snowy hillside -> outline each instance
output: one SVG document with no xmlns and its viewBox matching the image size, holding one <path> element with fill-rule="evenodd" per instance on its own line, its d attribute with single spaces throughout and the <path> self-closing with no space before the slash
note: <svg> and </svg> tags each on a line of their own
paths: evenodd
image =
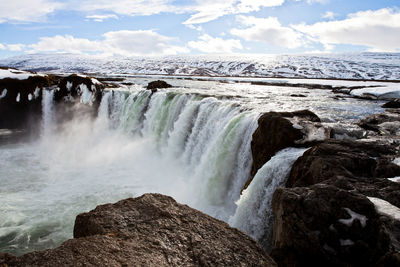
<svg viewBox="0 0 400 267">
<path fill-rule="evenodd" d="M 21 69 L 38 71 L 71 73 L 80 72 L 102 74 L 154 74 L 187 75 L 222 76 L 244 76 L 277 77 L 324 78 L 392 80 L 400 80 L 400 53 L 363 53 L 359 54 L 295 55 L 255 55 L 209 56 L 174 56 L 154 58 L 103 58 L 85 55 L 67 54 L 35 54 L 21 56 L 0 60 L 0 66 L 8 66 Z"/>
</svg>

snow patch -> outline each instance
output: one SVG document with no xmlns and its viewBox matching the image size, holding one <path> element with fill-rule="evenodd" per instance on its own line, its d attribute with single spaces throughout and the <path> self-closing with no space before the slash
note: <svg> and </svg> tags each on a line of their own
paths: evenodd
<svg viewBox="0 0 400 267">
<path fill-rule="evenodd" d="M 348 208 L 344 208 L 351 217 L 348 219 L 340 219 L 337 221 L 349 227 L 351 227 L 354 221 L 354 220 L 358 220 L 361 224 L 362 227 L 365 227 L 366 225 L 366 221 L 368 220 L 365 215 L 362 215 L 355 212 Z"/>
<path fill-rule="evenodd" d="M 379 198 L 372 197 L 368 197 L 368 198 L 375 206 L 376 211 L 380 214 L 385 215 L 394 219 L 399 220 L 400 220 L 400 210 L 399 208 L 384 200 Z"/>
<path fill-rule="evenodd" d="M 19 92 L 16 98 L 16 102 L 20 102 L 20 94 Z"/>
<path fill-rule="evenodd" d="M 7 89 L 4 89 L 1 94 L 0 97 L 0 99 L 4 98 L 7 94 Z"/>
<path fill-rule="evenodd" d="M 400 156 L 399 158 L 395 158 L 393 161 L 393 163 L 399 166 L 400 166 Z"/>
<path fill-rule="evenodd" d="M 30 92 L 28 95 L 28 99 L 30 102 L 33 98 L 32 94 Z"/>
<path fill-rule="evenodd" d="M 45 76 L 41 74 L 36 74 L 24 71 L 22 71 L 14 69 L 0 69 L 0 79 L 4 79 L 7 78 L 23 80 L 27 79 L 32 76 Z"/>
<path fill-rule="evenodd" d="M 304 128 L 300 125 L 295 123 L 294 123 L 293 122 L 293 126 L 292 124 L 293 128 L 301 130 Z"/>
<path fill-rule="evenodd" d="M 393 99 L 400 98 L 400 85 L 396 84 L 392 85 L 376 87 L 357 89 L 352 90 L 350 93 L 352 96 L 363 97 L 371 98 L 376 99 L 374 98 L 381 99 Z"/>
<path fill-rule="evenodd" d="M 95 78 L 91 78 L 92 83 L 96 85 L 101 85 L 102 83 L 96 79 Z"/>
<path fill-rule="evenodd" d="M 400 183 L 400 176 L 398 177 L 388 178 L 388 180 L 395 182 Z"/>
</svg>

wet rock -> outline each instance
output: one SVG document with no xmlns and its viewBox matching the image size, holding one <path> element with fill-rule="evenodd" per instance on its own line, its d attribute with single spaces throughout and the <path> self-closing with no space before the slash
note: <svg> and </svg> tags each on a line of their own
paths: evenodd
<svg viewBox="0 0 400 267">
<path fill-rule="evenodd" d="M 230 227 L 225 223 L 204 214 L 185 205 L 179 204 L 170 197 L 157 194 L 146 194 L 141 197 L 126 199 L 113 204 L 102 205 L 91 211 L 77 216 L 74 229 L 74 238 L 63 243 L 60 247 L 50 250 L 29 253 L 17 258 L 6 255 L 0 255 L 0 263 L 7 264 L 11 266 L 106 266 L 246 266 L 277 266 L 274 262 L 261 248 L 255 241 L 238 230 Z"/>
<path fill-rule="evenodd" d="M 13 129 L 19 129 L 28 128 L 34 130 L 41 118 L 41 108 L 42 94 L 41 92 L 42 88 L 50 86 L 53 82 L 51 76 L 31 76 L 24 80 L 8 78 L 0 79 L 0 128 Z"/>
<path fill-rule="evenodd" d="M 286 185 L 287 187 L 308 186 L 327 180 L 333 177 L 342 176 L 354 178 L 359 177 L 371 178 L 378 177 L 386 178 L 400 176 L 400 166 L 393 163 L 391 161 L 397 152 L 395 147 L 382 144 L 378 142 L 366 142 L 339 140 L 329 140 L 325 142 L 314 146 L 308 150 L 294 163 Z"/>
<path fill-rule="evenodd" d="M 84 117 L 88 116 L 93 118 L 97 115 L 99 106 L 100 106 L 104 85 L 96 79 L 90 77 L 73 74 L 69 76 L 61 78 L 58 84 L 50 88 L 54 90 L 54 100 L 57 104 L 55 107 L 55 120 L 61 125 L 71 120 L 77 116 Z"/>
<path fill-rule="evenodd" d="M 381 136 L 400 136 L 400 113 L 396 112 L 386 112 L 384 113 L 374 114 L 366 117 L 361 120 L 358 124 L 363 129 L 375 132 Z"/>
<path fill-rule="evenodd" d="M 289 96 L 294 97 L 303 97 L 301 98 L 308 97 L 306 95 L 302 94 L 292 94 Z"/>
<path fill-rule="evenodd" d="M 381 106 L 384 108 L 400 108 L 400 99 L 396 99 L 392 100 L 388 102 Z"/>
<path fill-rule="evenodd" d="M 71 101 L 71 99 L 76 99 L 74 98 L 79 97 L 82 102 L 85 102 L 85 104 L 98 104 L 101 100 L 101 93 L 104 86 L 102 83 L 95 79 L 90 77 L 73 74 L 73 75 L 68 76 L 61 79 L 54 94 L 54 99 L 56 102 L 65 101 Z M 82 99 L 81 96 L 84 94 L 88 94 L 86 99 Z"/>
<path fill-rule="evenodd" d="M 156 92 L 158 88 L 159 89 L 164 88 L 169 88 L 173 86 L 171 85 L 166 82 L 161 80 L 156 80 L 158 81 L 153 81 L 149 83 L 148 84 L 146 88 L 146 89 L 151 90 L 153 91 L 151 92 Z"/>
<path fill-rule="evenodd" d="M 329 130 L 323 127 L 320 123 L 319 117 L 310 111 L 306 110 L 300 110 L 302 111 L 288 112 L 269 112 L 262 115 L 258 121 L 258 127 L 252 137 L 251 147 L 253 159 L 253 163 L 251 171 L 250 177 L 243 189 L 245 189 L 250 183 L 259 168 L 261 168 L 274 154 L 282 149 L 289 147 L 306 147 L 321 141 L 330 136 Z"/>
<path fill-rule="evenodd" d="M 378 214 L 373 203 L 366 197 L 359 193 L 341 189 L 331 185 L 319 184 L 310 187 L 280 188 L 275 191 L 273 198 L 272 206 L 275 217 L 274 222 L 274 245 L 271 254 L 279 266 L 399 266 L 400 262 L 399 252 L 400 228 L 400 222 L 386 216 Z"/>
</svg>

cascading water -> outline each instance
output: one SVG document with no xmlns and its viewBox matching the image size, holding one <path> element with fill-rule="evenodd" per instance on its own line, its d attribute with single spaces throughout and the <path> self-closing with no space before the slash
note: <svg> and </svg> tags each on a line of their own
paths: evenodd
<svg viewBox="0 0 400 267">
<path fill-rule="evenodd" d="M 306 149 L 288 148 L 279 152 L 260 168 L 246 190 L 245 189 L 237 202 L 237 208 L 234 215 L 229 220 L 230 225 L 238 228 L 250 235 L 261 243 L 264 248 L 268 250 L 271 241 L 273 217 L 271 208 L 272 196 L 277 187 L 284 186 L 292 165 L 298 157 L 304 153 Z"/>
<path fill-rule="evenodd" d="M 139 91 L 128 96 L 124 102 L 120 117 L 110 117 L 114 125 L 118 124 L 117 129 L 129 134 L 142 136 L 154 143 L 158 151 L 166 157 L 176 158 L 179 162 L 187 175 L 186 179 L 189 184 L 195 184 L 198 197 L 190 201 L 192 205 L 225 220 L 235 209 L 234 201 L 238 198 L 240 190 L 247 178 L 251 165 L 252 159 L 250 149 L 251 136 L 257 126 L 256 119 L 256 114 L 249 112 L 240 112 L 239 107 L 234 102 L 223 102 L 211 97 L 204 98 L 197 95 L 161 92 L 151 95 L 151 91 Z M 123 92 L 113 92 L 111 97 L 106 100 L 110 103 L 117 102 Z M 109 114 L 115 114 L 119 112 L 110 109 Z M 114 108 L 121 108 L 114 104 Z"/>
<path fill-rule="evenodd" d="M 53 114 L 52 112 L 53 106 L 54 90 L 42 90 L 42 118 L 42 135 L 44 136 L 48 136 L 51 134 L 53 122 Z"/>
</svg>

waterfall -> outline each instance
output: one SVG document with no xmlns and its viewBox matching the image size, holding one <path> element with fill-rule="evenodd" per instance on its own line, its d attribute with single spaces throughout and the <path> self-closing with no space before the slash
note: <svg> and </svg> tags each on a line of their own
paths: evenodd
<svg viewBox="0 0 400 267">
<path fill-rule="evenodd" d="M 46 137 L 50 135 L 52 131 L 53 123 L 53 106 L 54 90 L 48 90 L 42 89 L 42 112 L 43 116 L 42 123 L 42 136 Z"/>
<path fill-rule="evenodd" d="M 98 116 L 93 122 L 78 120 L 68 125 L 58 139 L 61 144 L 57 145 L 50 142 L 53 153 L 67 159 L 63 164 L 72 163 L 66 167 L 84 168 L 87 177 L 101 176 L 103 180 L 93 181 L 100 186 L 111 177 L 118 186 L 130 188 L 128 192 L 134 194 L 152 191 L 171 195 L 179 201 L 201 210 L 238 228 L 257 239 L 267 248 L 271 233 L 272 225 L 271 200 L 274 190 L 279 186 L 283 185 L 293 163 L 305 150 L 291 148 L 279 152 L 258 171 L 249 187 L 240 196 L 240 192 L 248 178 L 252 164 L 251 143 L 252 135 L 257 127 L 258 114 L 252 111 L 244 110 L 236 102 L 193 94 L 168 91 L 161 91 L 154 93 L 148 90 L 123 91 L 112 90 L 104 92 L 98 111 Z M 43 90 L 43 123 L 44 135 L 51 133 L 53 91 Z M 106 174 L 96 174 L 97 168 Z M 93 170 L 90 165 L 96 166 Z"/>
<path fill-rule="evenodd" d="M 199 196 L 197 203 L 191 203 L 198 208 L 204 210 L 218 218 L 227 220 L 229 215 L 233 213 L 236 207 L 234 203 L 239 197 L 241 188 L 246 181 L 250 171 L 252 160 L 250 145 L 252 135 L 257 126 L 257 114 L 247 111 L 241 111 L 239 106 L 235 102 L 221 101 L 213 97 L 203 97 L 198 95 L 172 92 L 158 92 L 154 94 L 147 90 L 143 90 L 136 92 L 132 92 L 127 97 L 125 92 L 111 91 L 103 101 L 108 102 L 100 105 L 109 107 L 108 113 L 111 123 L 117 131 L 130 135 L 150 140 L 157 148 L 161 155 L 176 159 L 188 175 L 185 178 L 190 185 L 195 187 Z M 120 103 L 123 98 L 122 107 L 114 103 Z"/>
<path fill-rule="evenodd" d="M 267 251 L 272 240 L 273 217 L 271 207 L 273 194 L 277 187 L 284 186 L 292 166 L 296 159 L 304 153 L 307 149 L 288 148 L 279 152 L 260 168 L 246 190 L 245 189 L 237 202 L 237 208 L 235 214 L 229 220 L 229 224 L 240 229 L 260 242 Z"/>
</svg>

